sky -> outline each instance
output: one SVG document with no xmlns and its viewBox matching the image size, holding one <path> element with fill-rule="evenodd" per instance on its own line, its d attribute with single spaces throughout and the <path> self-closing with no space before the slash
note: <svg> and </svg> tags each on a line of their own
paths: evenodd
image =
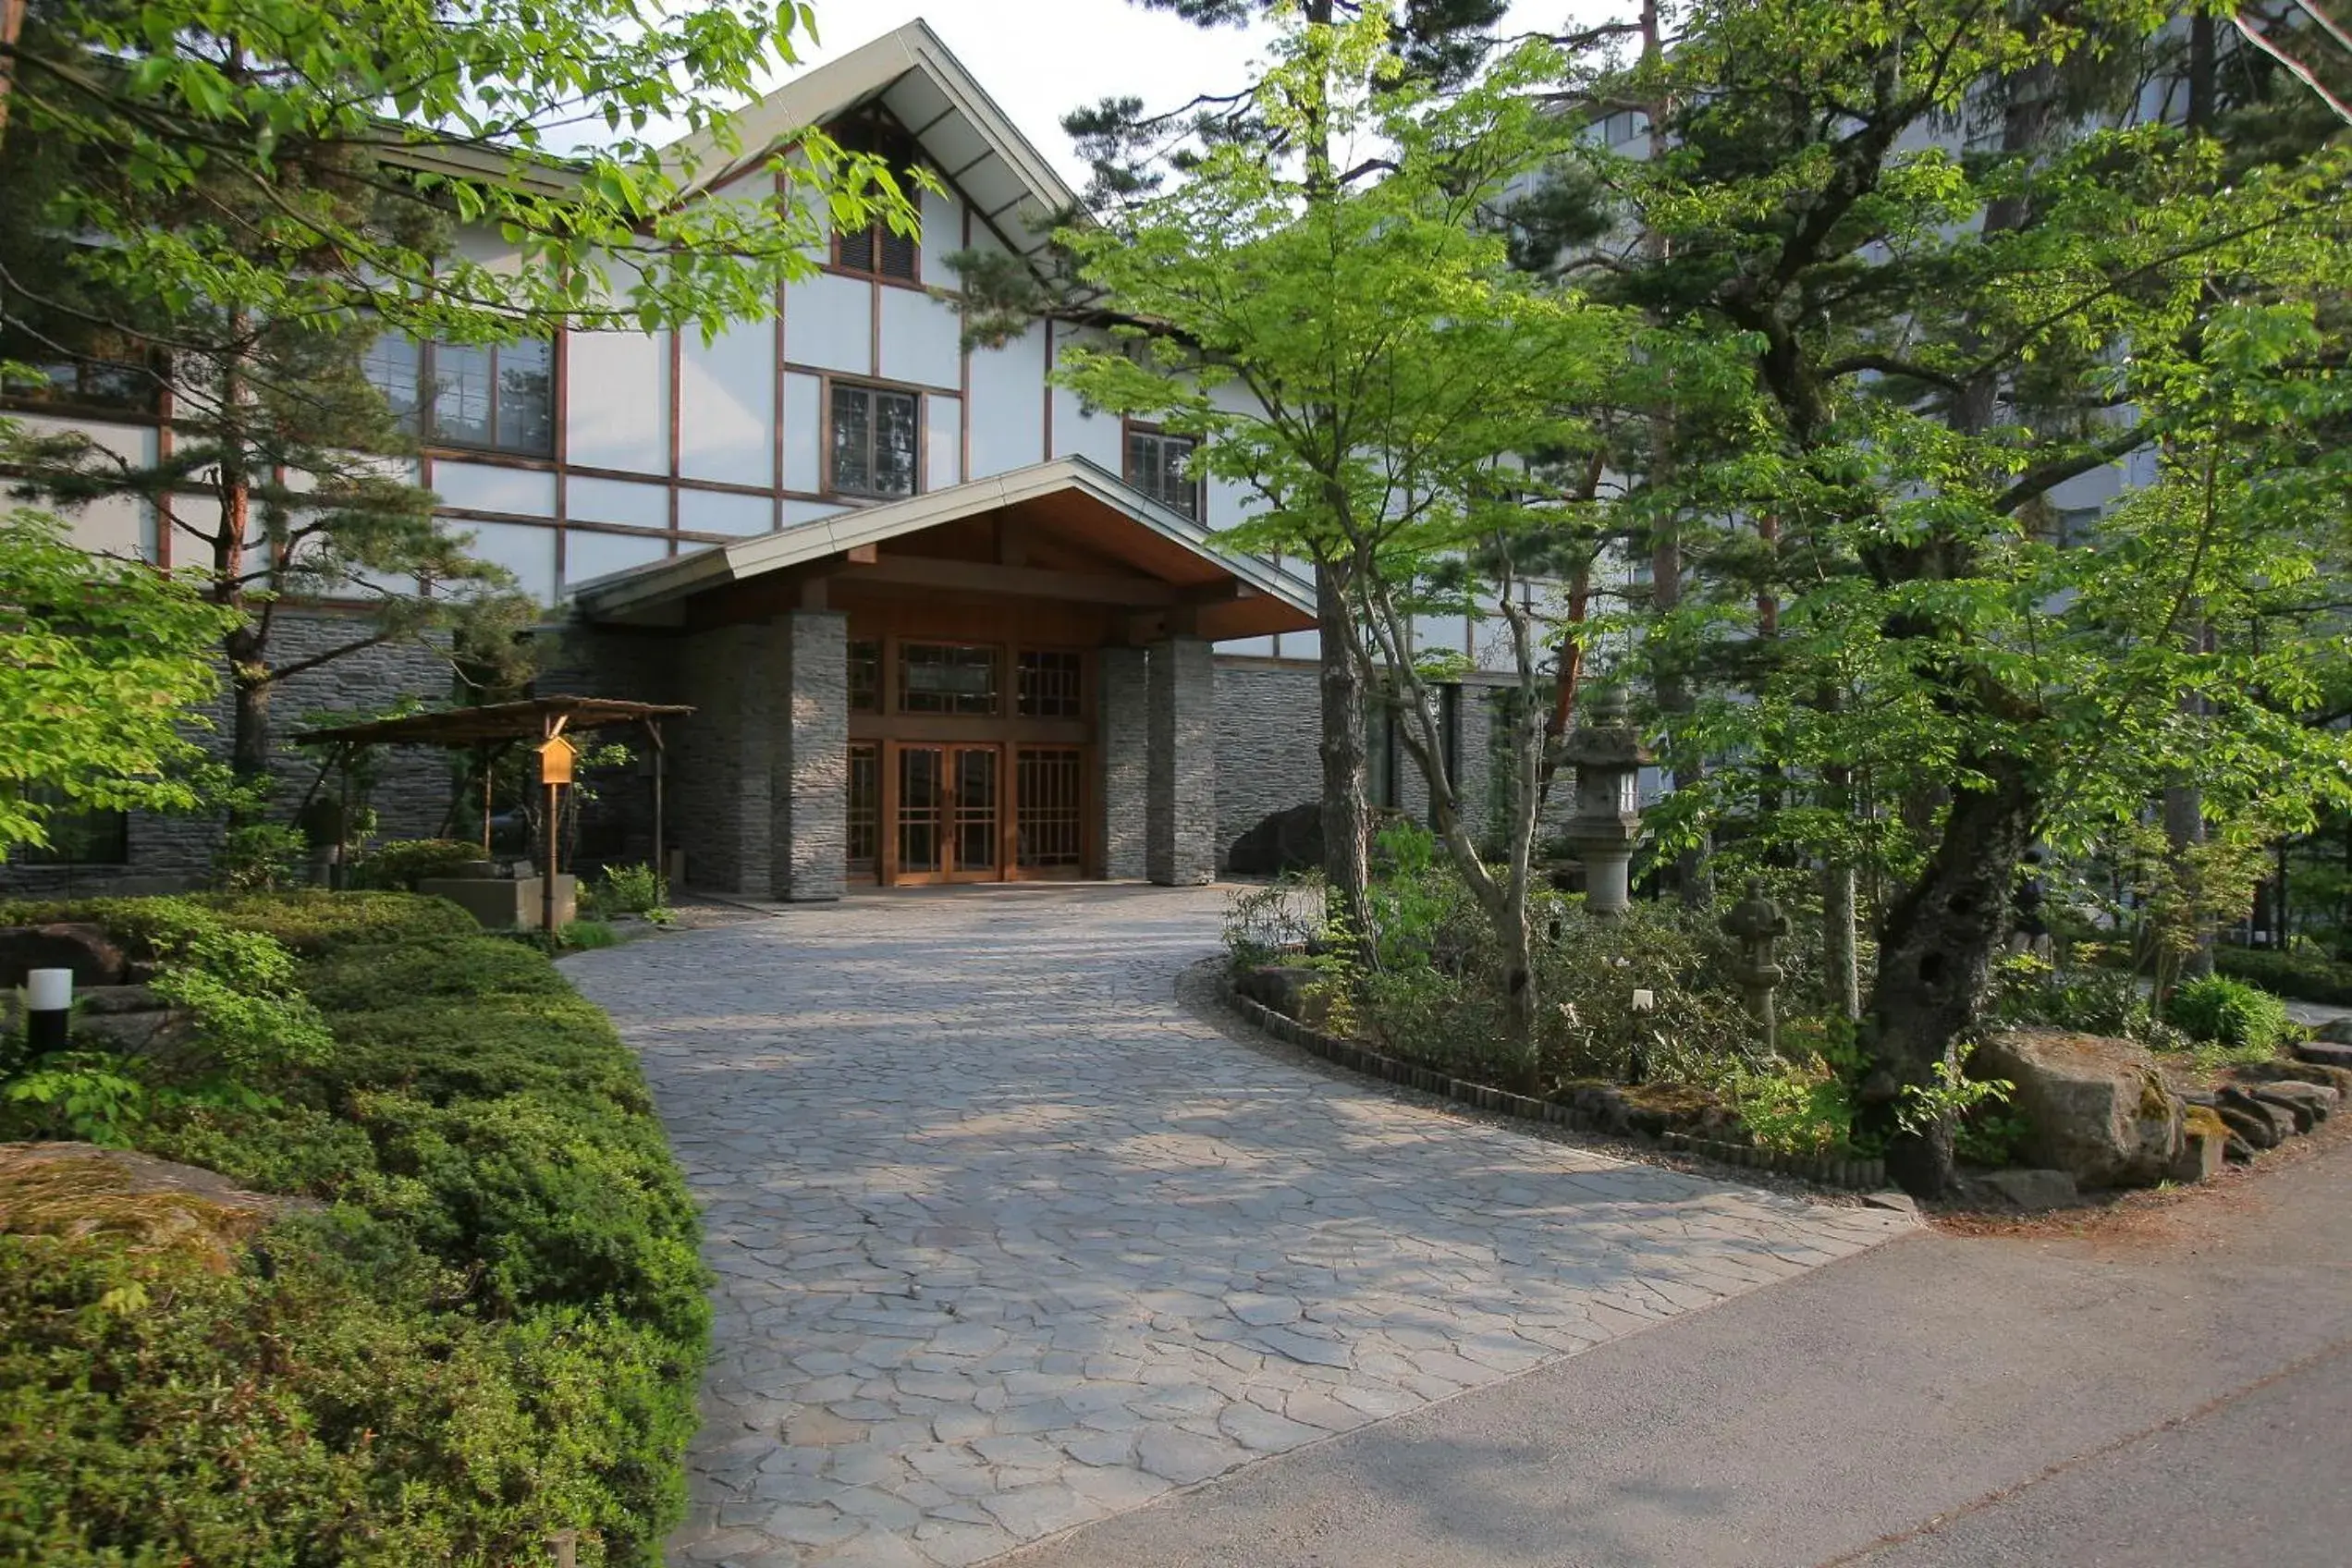
<svg viewBox="0 0 2352 1568">
<path fill-rule="evenodd" d="M 1064 112 L 1114 94 L 1139 96 L 1153 110 L 1168 108 L 1205 90 L 1227 91 L 1243 82 L 1270 30 L 1204 29 L 1124 0 L 815 0 L 822 45 L 801 50 L 804 63 L 818 64 L 922 17 L 1002 108 L 1075 187 L 1084 186 L 1085 172 L 1059 125 Z M 1517 0 L 1506 25 L 1515 31 L 1558 26 L 1571 14 L 1606 14 L 1617 8 L 1601 0 Z"/>
</svg>

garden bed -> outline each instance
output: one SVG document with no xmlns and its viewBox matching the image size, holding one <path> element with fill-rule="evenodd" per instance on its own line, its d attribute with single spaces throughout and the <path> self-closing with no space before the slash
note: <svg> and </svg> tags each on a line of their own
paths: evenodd
<svg viewBox="0 0 2352 1568">
<path fill-rule="evenodd" d="M 355 893 L 0 906 L 0 925 L 70 918 L 98 925 L 161 971 L 154 988 L 197 998 L 168 1048 L 15 1063 L 0 1137 L 92 1136 L 217 1174 L 267 1206 L 175 1198 L 183 1219 L 166 1227 L 106 1219 L 137 1209 L 110 1178 L 43 1204 L 0 1203 L 0 1393 L 11 1409 L 0 1439 L 0 1560 L 70 1564 L 147 1562 L 551 1562 L 554 1541 L 569 1537 L 582 1564 L 652 1564 L 684 1504 L 682 1468 L 709 1324 L 695 1213 L 631 1054 L 540 951 L 479 932 L 455 906 L 410 895 Z M 216 936 L 275 937 L 290 985 L 225 997 L 174 985 L 174 971 L 203 971 Z M 242 1002 L 306 1047 L 277 1057 L 235 1033 Z M 101 1070 L 123 1085 L 92 1098 Z"/>
</svg>

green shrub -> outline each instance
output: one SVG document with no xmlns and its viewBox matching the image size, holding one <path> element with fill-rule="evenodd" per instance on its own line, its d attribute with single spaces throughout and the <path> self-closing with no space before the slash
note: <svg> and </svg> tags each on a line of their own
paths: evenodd
<svg viewBox="0 0 2352 1568">
<path fill-rule="evenodd" d="M 578 919 L 562 927 L 558 937 L 558 945 L 566 950 L 581 951 L 600 949 L 615 946 L 619 938 L 613 927 L 601 920 Z"/>
<path fill-rule="evenodd" d="M 470 935 L 430 937 L 408 942 L 345 946 L 306 966 L 302 986 L 320 1008 L 331 1013 L 408 1007 L 431 998 L 506 996 L 570 996 L 570 990 L 559 973 L 519 944 L 477 931 Z"/>
<path fill-rule="evenodd" d="M 645 914 L 664 907 L 667 894 L 662 880 L 651 866 L 643 864 L 606 867 L 595 891 L 597 908 L 604 913 Z"/>
<path fill-rule="evenodd" d="M 300 887 L 309 841 L 298 827 L 273 824 L 251 824 L 230 829 L 212 859 L 212 885 L 227 892 L 258 892 Z"/>
<path fill-rule="evenodd" d="M 2170 1004 L 2171 1020 L 2196 1040 L 2267 1057 L 2296 1035 L 2297 1028 L 2283 1003 L 2269 993 L 2242 981 L 2217 975 L 2185 982 L 2174 990 Z"/>
<path fill-rule="evenodd" d="M 80 1564 L 179 1562 L 507 1563 L 543 1560 L 553 1533 L 581 1530 L 581 1562 L 649 1568 L 684 1505 L 681 1468 L 709 1321 L 694 1206 L 654 1119 L 641 1072 L 602 1013 L 571 992 L 543 953 L 480 933 L 453 904 L 383 893 L 125 900 L 38 906 L 38 918 L 97 920 L 142 949 L 208 956 L 206 973 L 324 1022 L 327 1048 L 235 1063 L 242 1096 L 167 1095 L 148 1082 L 126 1139 L 141 1150 L 219 1170 L 251 1189 L 304 1195 L 332 1207 L 277 1225 L 205 1263 L 107 1236 L 13 1236 L 0 1208 L 0 1560 Z M 263 931 L 314 955 L 297 964 Z"/>
<path fill-rule="evenodd" d="M 472 916 L 449 900 L 396 892 L 336 892 L 312 890 L 268 896 L 215 896 L 198 900 L 233 927 L 269 934 L 298 955 L 315 958 L 345 946 L 475 934 L 481 929 Z"/>
<path fill-rule="evenodd" d="M 2275 995 L 2309 1002 L 2342 1006 L 2352 1005 L 2352 966 L 2314 952 L 2218 946 L 2213 950 L 2216 967 L 2222 974 L 2255 984 Z"/>
<path fill-rule="evenodd" d="M 262 1233 L 226 1273 L 190 1246 L 143 1247 L 119 1236 L 0 1235 L 0 1561 L 82 1568 L 128 1563 L 505 1564 L 547 1561 L 551 1535 L 581 1528 L 581 1563 L 651 1562 L 643 1522 L 678 1513 L 678 1475 L 639 1464 L 642 1454 L 679 1448 L 690 1418 L 675 1393 L 675 1352 L 655 1335 L 612 1317 L 568 1311 L 508 1322 L 449 1312 L 439 1305 L 463 1284 L 381 1224 L 340 1213 L 285 1221 Z"/>
<path fill-rule="evenodd" d="M 478 844 L 438 839 L 382 841 L 373 846 L 350 867 L 350 885 L 354 889 L 413 891 L 421 879 L 447 876 L 458 866 L 484 858 Z"/>
</svg>

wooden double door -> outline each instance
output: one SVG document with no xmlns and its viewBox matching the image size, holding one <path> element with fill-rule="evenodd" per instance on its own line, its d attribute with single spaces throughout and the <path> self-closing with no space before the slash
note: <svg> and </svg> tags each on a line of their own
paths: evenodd
<svg viewBox="0 0 2352 1568">
<path fill-rule="evenodd" d="M 848 809 L 850 873 L 852 878 L 896 886 L 1079 876 L 1084 867 L 1084 747 L 911 740 L 856 742 L 851 745 Z"/>
</svg>

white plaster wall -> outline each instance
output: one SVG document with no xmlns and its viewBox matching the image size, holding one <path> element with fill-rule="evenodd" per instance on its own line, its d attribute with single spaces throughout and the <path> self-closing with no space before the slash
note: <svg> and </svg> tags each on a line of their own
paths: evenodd
<svg viewBox="0 0 2352 1568">
<path fill-rule="evenodd" d="M 472 552 L 477 557 L 504 567 L 515 575 L 520 588 L 543 605 L 553 605 L 557 596 L 556 529 L 522 523 L 459 521 L 451 531 L 473 535 Z"/>
<path fill-rule="evenodd" d="M 774 480 L 775 354 L 772 322 L 738 324 L 707 346 L 692 332 L 682 338 L 680 357 L 680 469 L 687 476 L 741 484 L 770 484 Z"/>
<path fill-rule="evenodd" d="M 770 497 L 681 489 L 679 495 L 679 527 L 683 531 L 744 535 L 769 533 L 774 527 L 774 504 Z"/>
<path fill-rule="evenodd" d="M 1074 391 L 1057 386 L 1053 390 L 1054 407 L 1052 436 L 1054 457 L 1077 456 L 1088 459 L 1116 475 L 1123 474 L 1122 422 L 1115 415 L 1087 410 Z M 1062 328 L 1055 334 L 1057 358 L 1075 342 L 1092 349 L 1108 348 L 1111 341 L 1107 335 L 1088 330 Z"/>
<path fill-rule="evenodd" d="M 64 521 L 68 540 L 83 550 L 128 558 L 155 559 L 155 518 L 148 504 L 133 497 L 111 497 L 71 509 L 15 501 L 0 488 L 0 514 L 20 508 L 46 510 Z M 29 412 L 8 414 L 28 435 L 59 435 L 79 433 L 137 468 L 149 468 L 158 460 L 159 440 L 155 428 L 91 420 L 73 420 Z"/>
<path fill-rule="evenodd" d="M 472 464 L 443 459 L 434 463 L 432 487 L 446 506 L 469 509 L 548 517 L 555 516 L 555 475 L 551 472 Z"/>
<path fill-rule="evenodd" d="M 784 525 L 787 529 L 802 524 L 816 521 L 838 515 L 851 508 L 836 504 L 811 501 L 788 499 L 783 503 Z"/>
<path fill-rule="evenodd" d="M 665 334 L 570 333 L 568 341 L 566 430 L 568 460 L 575 464 L 651 473 L 668 473 L 668 352 Z"/>
<path fill-rule="evenodd" d="M 971 356 L 970 479 L 1006 472 L 1044 461 L 1043 380 L 1045 372 L 1045 332 L 1042 324 L 1033 324 L 1027 332 L 997 349 L 976 349 Z"/>
<path fill-rule="evenodd" d="M 885 286 L 881 290 L 881 368 L 886 378 L 934 387 L 953 388 L 959 385 L 961 361 L 959 349 L 960 321 L 951 305 L 913 289 Z"/>
<path fill-rule="evenodd" d="M 864 280 L 830 274 L 822 274 L 787 288 L 784 311 L 787 361 L 797 365 L 817 367 L 863 376 L 873 374 L 873 286 Z"/>
<path fill-rule="evenodd" d="M 565 508 L 567 518 L 653 529 L 666 529 L 669 523 L 667 485 L 573 475 L 566 484 Z"/>
<path fill-rule="evenodd" d="M 788 372 L 783 378 L 784 488 L 811 494 L 822 490 L 824 475 L 821 442 L 823 431 L 823 381 L 817 376 Z"/>
<path fill-rule="evenodd" d="M 953 197 L 925 190 L 921 202 L 923 217 L 919 265 L 922 279 L 929 287 L 950 288 L 957 287 L 957 276 L 946 259 L 962 247 L 962 203 Z"/>
<path fill-rule="evenodd" d="M 934 395 L 924 398 L 925 427 L 925 436 L 926 467 L 925 488 L 934 491 L 952 486 L 962 482 L 962 400 L 954 396 Z"/>
<path fill-rule="evenodd" d="M 567 588 L 600 576 L 666 558 L 669 552 L 668 540 L 579 530 L 568 531 L 565 543 L 564 582 Z"/>
</svg>

